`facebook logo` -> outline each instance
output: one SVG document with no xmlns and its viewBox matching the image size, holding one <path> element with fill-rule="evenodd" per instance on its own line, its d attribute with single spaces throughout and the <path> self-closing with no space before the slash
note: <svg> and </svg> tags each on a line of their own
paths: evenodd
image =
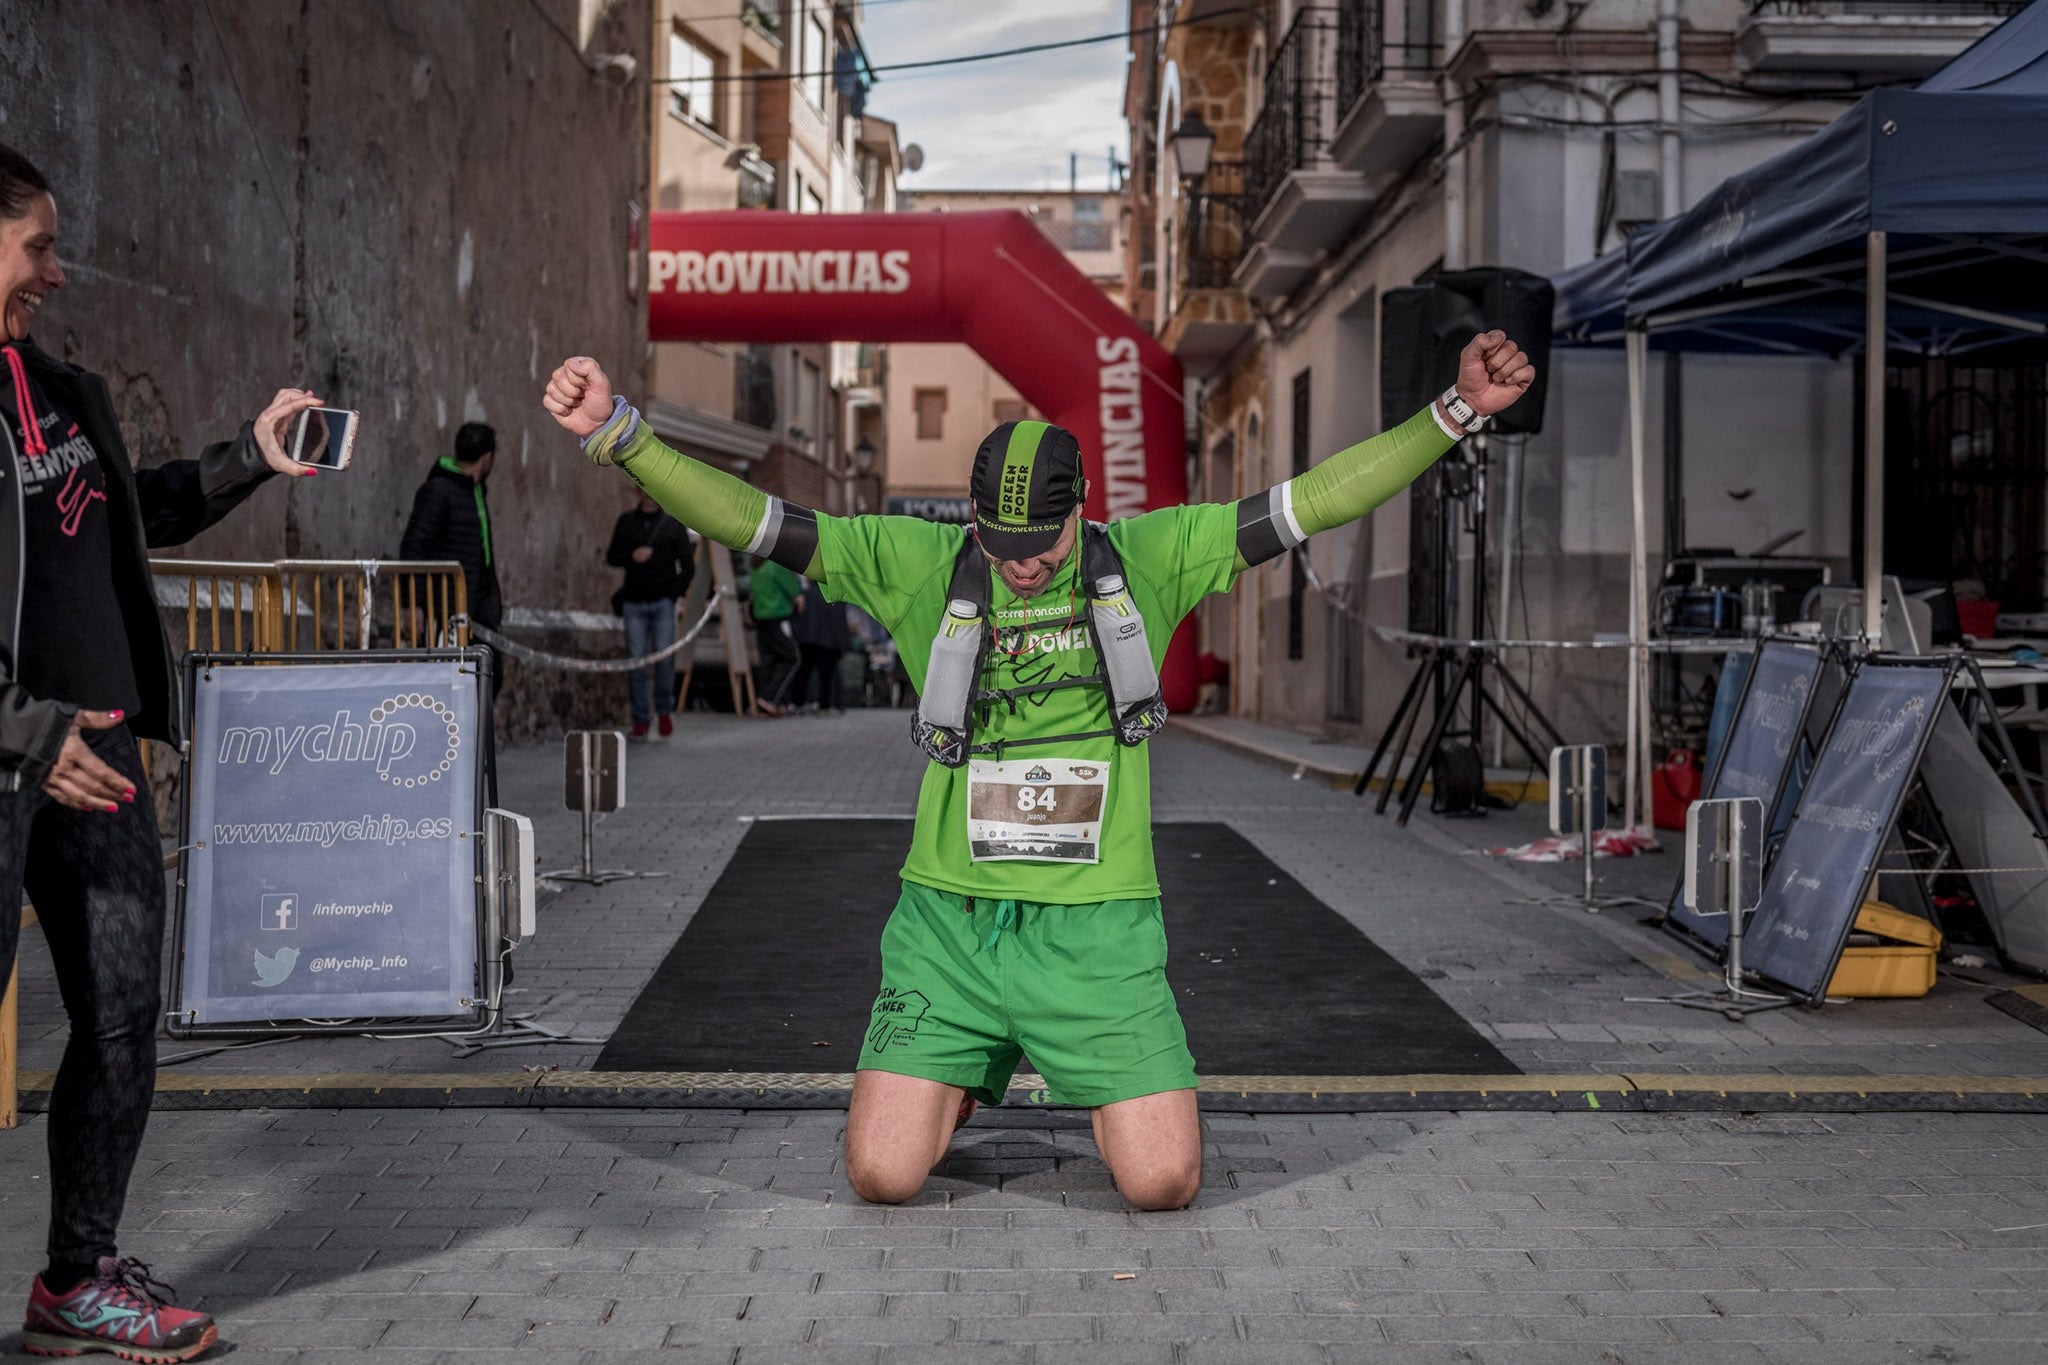
<svg viewBox="0 0 2048 1365">
<path fill-rule="evenodd" d="M 299 927 L 298 897 L 294 894 L 264 894 L 261 905 L 261 929 L 270 931 L 293 930 Z"/>
</svg>

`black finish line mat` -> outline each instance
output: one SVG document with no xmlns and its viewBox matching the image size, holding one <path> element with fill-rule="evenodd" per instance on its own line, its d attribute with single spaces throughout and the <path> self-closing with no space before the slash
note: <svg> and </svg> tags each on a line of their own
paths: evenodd
<svg viewBox="0 0 2048 1365">
<path fill-rule="evenodd" d="M 801 1073 L 850 1071 L 856 1062 L 880 975 L 879 939 L 900 887 L 898 874 L 909 833 L 908 820 L 797 819 L 758 822 L 749 830 L 707 897 L 602 1051 L 595 1072 Z M 1168 974 L 1203 1075 L 1513 1075 L 1519 1070 L 1429 987 L 1228 826 L 1220 823 L 1156 824 L 1154 836 L 1170 951 Z"/>
<path fill-rule="evenodd" d="M 2048 1113 L 2048 1076 L 1683 1074 L 1542 1074 L 1482 1076 L 1203 1076 L 1199 1088 L 1203 1110 L 1252 1113 L 1331 1112 L 1425 1113 L 1508 1111 L 1567 1113 L 1869 1113 L 1873 1112 Z M 491 1108 L 579 1108 L 783 1110 L 845 1107 L 853 1078 L 850 1073 L 471 1072 L 440 1074 L 292 1074 L 200 1073 L 181 1068 L 160 1073 L 153 1105 L 159 1110 Z M 1004 1118 L 1053 1109 L 1022 1075 L 999 1111 L 981 1121 L 1000 1125 Z M 54 1072 L 21 1072 L 21 1110 L 46 1113 Z"/>
</svg>

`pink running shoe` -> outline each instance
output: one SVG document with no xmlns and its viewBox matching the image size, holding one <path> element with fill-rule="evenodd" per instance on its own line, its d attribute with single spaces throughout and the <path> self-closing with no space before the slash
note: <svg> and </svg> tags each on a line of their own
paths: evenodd
<svg viewBox="0 0 2048 1365">
<path fill-rule="evenodd" d="M 170 1306 L 173 1289 L 150 1276 L 146 1265 L 134 1260 L 99 1257 L 94 1277 L 63 1296 L 50 1293 L 39 1275 L 33 1284 L 21 1340 L 23 1349 L 33 1355 L 69 1357 L 98 1351 L 151 1365 L 190 1361 L 216 1344 L 219 1331 L 209 1315 Z"/>
</svg>

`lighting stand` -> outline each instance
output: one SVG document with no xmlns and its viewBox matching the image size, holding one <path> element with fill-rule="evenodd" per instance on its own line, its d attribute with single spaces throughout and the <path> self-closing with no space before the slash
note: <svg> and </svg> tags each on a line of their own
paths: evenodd
<svg viewBox="0 0 2048 1365">
<path fill-rule="evenodd" d="M 565 736 L 565 806 L 581 813 L 581 868 L 550 871 L 539 874 L 542 880 L 602 886 L 617 880 L 665 877 L 668 873 L 595 868 L 593 854 L 593 831 L 597 813 L 616 811 L 624 806 L 625 739 L 621 731 L 573 731 Z"/>
<path fill-rule="evenodd" d="M 1583 882 L 1579 897 L 1562 894 L 1517 900 L 1509 903 L 1580 908 L 1589 913 L 1635 905 L 1656 905 L 1642 898 L 1630 896 L 1603 897 L 1596 894 L 1595 856 L 1597 834 L 1607 826 L 1607 783 L 1604 745 L 1555 746 L 1549 756 L 1550 826 L 1553 836 L 1577 834 L 1581 841 Z"/>
<path fill-rule="evenodd" d="M 1545 764 L 1545 753 L 1497 700 L 1490 678 L 1517 703 L 1526 721 L 1554 746 L 1564 745 L 1563 737 L 1499 659 L 1499 648 L 1486 640 L 1485 601 L 1487 574 L 1486 504 L 1488 439 L 1483 433 L 1433 471 L 1438 500 L 1436 539 L 1440 593 L 1433 641 L 1410 648 L 1421 659 L 1396 711 L 1354 787 L 1354 795 L 1364 796 L 1384 757 L 1388 762 L 1387 776 L 1373 810 L 1384 815 L 1400 775 L 1401 757 L 1426 704 L 1433 707 L 1433 717 L 1402 787 L 1397 825 L 1405 827 L 1418 800 L 1423 779 L 1431 772 L 1447 739 L 1467 735 L 1477 751 L 1485 712 L 1490 711 L 1503 732 L 1514 739 L 1536 767 Z M 1474 537 L 1469 640 L 1448 639 L 1459 621 L 1459 533 Z M 1462 709 L 1466 728 L 1454 728 Z"/>
<path fill-rule="evenodd" d="M 1715 1011 L 1739 1023 L 1750 1014 L 1792 1005 L 1792 999 L 1746 987 L 1741 953 L 1744 921 L 1760 901 L 1763 862 L 1762 851 L 1765 805 L 1757 798 L 1724 798 L 1696 801 L 1687 811 L 1684 904 L 1697 916 L 1729 915 L 1723 983 L 1721 990 L 1688 992 L 1652 997 L 1624 997 L 1624 1003 L 1658 1003 Z"/>
</svg>

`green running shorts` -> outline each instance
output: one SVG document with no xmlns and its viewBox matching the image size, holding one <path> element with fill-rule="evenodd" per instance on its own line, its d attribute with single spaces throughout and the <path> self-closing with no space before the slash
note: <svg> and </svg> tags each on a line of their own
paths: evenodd
<svg viewBox="0 0 2048 1365">
<path fill-rule="evenodd" d="M 882 937 L 883 978 L 858 1066 L 959 1086 L 985 1104 L 999 1103 L 1021 1058 L 1028 1055 L 1056 1103 L 1093 1107 L 1150 1094 L 1196 1087 L 1194 1064 L 1165 972 L 1167 945 L 1158 898 L 1069 905 L 965 897 L 907 881 Z"/>
</svg>

